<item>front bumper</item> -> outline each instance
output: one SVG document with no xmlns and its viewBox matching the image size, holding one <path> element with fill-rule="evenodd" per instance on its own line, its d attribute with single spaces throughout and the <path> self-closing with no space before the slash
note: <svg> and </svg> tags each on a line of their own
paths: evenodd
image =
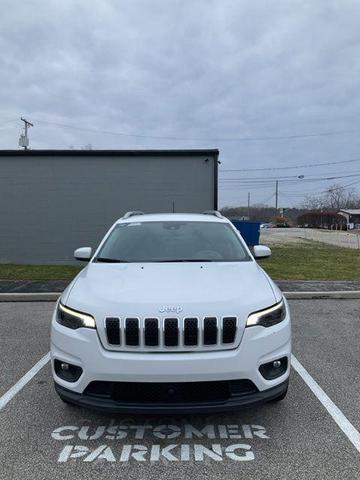
<svg viewBox="0 0 360 480">
<path fill-rule="evenodd" d="M 62 396 L 70 395 L 70 400 L 90 403 L 82 397 L 88 385 L 93 381 L 116 382 L 195 382 L 247 379 L 253 382 L 259 392 L 258 396 L 243 402 L 252 403 L 262 397 L 262 393 L 277 387 L 288 380 L 290 368 L 291 342 L 290 317 L 288 313 L 284 321 L 269 328 L 256 326 L 245 329 L 240 345 L 233 350 L 204 352 L 162 353 L 121 352 L 105 350 L 100 341 L 96 330 L 84 328 L 72 330 L 61 325 L 53 318 L 51 336 L 51 351 L 53 375 L 59 392 L 65 392 Z M 54 359 L 81 367 L 83 371 L 77 382 L 67 382 L 55 374 L 54 367 Z M 261 365 L 287 356 L 288 369 L 276 379 L 266 380 L 258 370 Z"/>
<path fill-rule="evenodd" d="M 89 395 L 77 393 L 67 389 L 61 386 L 55 382 L 55 389 L 60 397 L 67 402 L 79 406 L 99 411 L 104 411 L 110 413 L 154 414 L 185 414 L 221 412 L 238 409 L 242 407 L 260 405 L 275 399 L 285 393 L 288 387 L 288 379 L 278 385 L 269 389 L 248 394 L 228 399 L 224 401 L 198 402 L 176 403 L 131 403 L 114 401 L 110 398 L 97 398 Z"/>
</svg>

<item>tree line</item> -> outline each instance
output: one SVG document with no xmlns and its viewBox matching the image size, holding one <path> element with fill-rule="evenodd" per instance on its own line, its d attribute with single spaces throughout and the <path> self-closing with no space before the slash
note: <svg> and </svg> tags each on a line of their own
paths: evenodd
<svg viewBox="0 0 360 480">
<path fill-rule="evenodd" d="M 341 209 L 360 209 L 360 194 L 354 189 L 350 189 L 340 185 L 334 184 L 321 194 L 310 195 L 306 196 L 304 201 L 297 207 L 286 208 L 278 210 L 265 204 L 253 204 L 249 210 L 247 206 L 233 207 L 229 206 L 222 208 L 221 213 L 227 217 L 238 218 L 247 217 L 250 212 L 250 220 L 264 223 L 279 222 L 279 213 L 283 212 L 284 221 L 292 225 L 332 225 L 339 226 L 345 223 L 345 218 L 336 213 Z"/>
</svg>

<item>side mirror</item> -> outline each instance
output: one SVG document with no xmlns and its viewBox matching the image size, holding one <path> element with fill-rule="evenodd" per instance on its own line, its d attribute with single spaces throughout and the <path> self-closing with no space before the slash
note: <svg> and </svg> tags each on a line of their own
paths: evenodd
<svg viewBox="0 0 360 480">
<path fill-rule="evenodd" d="M 254 257 L 257 258 L 266 258 L 271 256 L 271 250 L 269 247 L 262 245 L 257 245 L 255 246 L 254 247 Z"/>
<path fill-rule="evenodd" d="M 80 247 L 74 251 L 74 258 L 80 261 L 88 261 L 91 259 L 92 253 L 92 248 L 90 247 Z"/>
</svg>

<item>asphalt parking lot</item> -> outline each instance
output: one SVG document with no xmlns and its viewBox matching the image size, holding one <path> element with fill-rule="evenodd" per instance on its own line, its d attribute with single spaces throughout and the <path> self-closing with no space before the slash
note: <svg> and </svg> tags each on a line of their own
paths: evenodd
<svg viewBox="0 0 360 480">
<path fill-rule="evenodd" d="M 0 410 L 0 478 L 22 478 L 26 479 L 53 478 L 137 478 L 189 478 L 315 479 L 360 478 L 360 453 L 348 437 L 360 430 L 360 305 L 358 300 L 294 300 L 290 302 L 293 318 L 293 350 L 295 357 L 308 374 L 332 400 L 340 413 L 329 413 L 322 404 L 327 401 L 315 395 L 299 373 L 293 369 L 289 394 L 283 402 L 226 414 L 166 417 L 126 416 L 110 416 L 67 406 L 54 394 L 49 362 Z M 0 303 L 0 339 L 1 361 L 0 404 L 3 397 L 49 350 L 49 326 L 53 303 Z M 350 431 L 344 425 L 343 417 L 354 430 Z"/>
</svg>

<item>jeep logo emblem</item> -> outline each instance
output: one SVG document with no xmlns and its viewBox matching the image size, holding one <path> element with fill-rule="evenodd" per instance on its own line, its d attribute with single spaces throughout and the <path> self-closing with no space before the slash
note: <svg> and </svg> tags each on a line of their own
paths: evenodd
<svg viewBox="0 0 360 480">
<path fill-rule="evenodd" d="M 162 306 L 159 308 L 159 312 L 162 313 L 179 313 L 183 311 L 183 307 L 179 306 Z"/>
</svg>

